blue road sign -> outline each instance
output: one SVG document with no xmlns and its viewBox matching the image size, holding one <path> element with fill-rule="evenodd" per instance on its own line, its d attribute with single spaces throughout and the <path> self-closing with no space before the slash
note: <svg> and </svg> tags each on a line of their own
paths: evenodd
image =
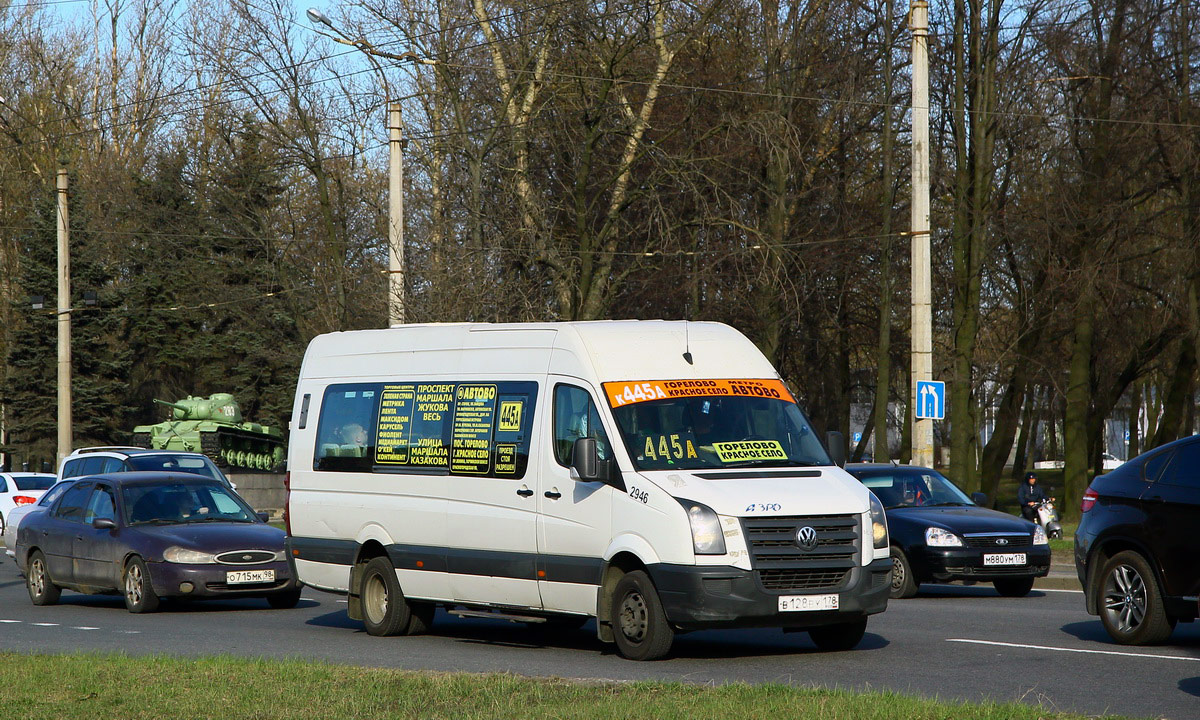
<svg viewBox="0 0 1200 720">
<path fill-rule="evenodd" d="M 853 435 L 853 443 L 857 444 L 857 443 L 861 442 L 862 436 L 862 432 L 855 432 Z"/>
<path fill-rule="evenodd" d="M 945 416 L 945 383 L 940 381 L 918 381 L 916 391 L 916 417 L 920 419 L 928 419 L 943 420 Z"/>
</svg>

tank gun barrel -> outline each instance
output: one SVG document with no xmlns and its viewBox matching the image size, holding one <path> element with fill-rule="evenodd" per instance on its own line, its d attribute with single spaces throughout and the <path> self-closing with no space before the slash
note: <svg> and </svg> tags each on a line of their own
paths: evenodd
<svg viewBox="0 0 1200 720">
<path fill-rule="evenodd" d="M 187 413 L 190 409 L 186 406 L 181 404 L 162 400 L 155 398 L 153 402 L 162 405 Z"/>
</svg>

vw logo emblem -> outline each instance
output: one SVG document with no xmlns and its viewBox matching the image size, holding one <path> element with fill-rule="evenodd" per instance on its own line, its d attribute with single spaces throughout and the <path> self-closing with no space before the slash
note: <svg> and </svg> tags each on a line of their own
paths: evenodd
<svg viewBox="0 0 1200 720">
<path fill-rule="evenodd" d="M 817 532 L 810 526 L 805 526 L 796 531 L 796 543 L 799 548 L 805 551 L 811 551 L 815 549 L 818 543 Z"/>
<path fill-rule="evenodd" d="M 995 541 L 997 545 L 1005 545 L 1009 544 L 1009 540 L 1006 538 L 999 538 Z"/>
</svg>

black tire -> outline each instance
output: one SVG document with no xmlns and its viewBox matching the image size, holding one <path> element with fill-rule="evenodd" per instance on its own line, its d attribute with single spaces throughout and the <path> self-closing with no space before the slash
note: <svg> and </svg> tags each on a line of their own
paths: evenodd
<svg viewBox="0 0 1200 720">
<path fill-rule="evenodd" d="M 896 599 L 911 598 L 917 594 L 919 585 L 914 576 L 909 562 L 904 552 L 896 546 L 891 546 L 890 555 L 893 561 L 893 566 L 891 574 L 891 580 L 890 599 Z"/>
<path fill-rule="evenodd" d="M 375 636 L 394 636 L 408 633 L 413 620 L 412 608 L 404 597 L 398 582 L 393 564 L 388 557 L 375 557 L 368 562 L 362 573 L 359 590 L 364 626 L 368 633 Z"/>
<path fill-rule="evenodd" d="M 808 630 L 810 637 L 820 650 L 828 652 L 835 651 L 844 651 L 852 649 L 860 643 L 864 635 L 867 624 L 867 618 L 845 623 L 816 627 Z"/>
<path fill-rule="evenodd" d="M 122 586 L 125 603 L 128 611 L 136 614 L 156 612 L 160 603 L 159 598 L 154 591 L 149 573 L 144 561 L 139 557 L 135 556 L 128 561 L 122 574 Z"/>
<path fill-rule="evenodd" d="M 30 556 L 26 574 L 26 584 L 30 599 L 34 605 L 41 606 L 53 605 L 57 603 L 61 594 L 60 588 L 53 584 L 47 569 L 45 558 L 41 552 L 35 550 Z"/>
<path fill-rule="evenodd" d="M 1166 613 L 1156 575 L 1144 557 L 1135 551 L 1123 551 L 1106 562 L 1101 571 L 1098 588 L 1099 594 L 1097 603 L 1101 620 L 1106 631 L 1117 643 L 1127 645 L 1145 645 L 1161 643 L 1170 636 L 1177 620 Z"/>
<path fill-rule="evenodd" d="M 673 645 L 674 631 L 670 626 L 655 588 L 648 575 L 642 571 L 633 571 L 621 577 L 614 589 L 610 614 L 615 642 L 621 655 L 630 660 L 653 660 L 665 656 Z"/>
<path fill-rule="evenodd" d="M 1024 597 L 1030 592 L 1034 583 L 1034 578 L 1008 578 L 993 581 L 993 584 L 998 593 L 1006 597 Z"/>
<path fill-rule="evenodd" d="M 267 596 L 267 601 L 271 608 L 278 609 L 291 609 L 296 607 L 301 597 L 301 592 L 298 588 L 297 590 L 274 594 Z"/>
</svg>

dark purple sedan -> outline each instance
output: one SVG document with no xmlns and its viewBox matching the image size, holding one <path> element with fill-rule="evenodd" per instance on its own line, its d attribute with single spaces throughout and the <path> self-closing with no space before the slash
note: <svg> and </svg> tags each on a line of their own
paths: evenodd
<svg viewBox="0 0 1200 720">
<path fill-rule="evenodd" d="M 275 608 L 292 608 L 298 603 L 301 591 L 284 553 L 284 531 L 270 526 L 222 482 L 193 474 L 162 472 L 125 472 L 81 478 L 44 512 L 28 515 L 19 527 L 14 558 L 26 575 L 29 595 L 35 605 L 56 604 L 62 588 L 90 594 L 123 594 L 127 608 L 133 613 L 153 612 L 163 597 L 194 598 L 264 597 Z"/>
</svg>

